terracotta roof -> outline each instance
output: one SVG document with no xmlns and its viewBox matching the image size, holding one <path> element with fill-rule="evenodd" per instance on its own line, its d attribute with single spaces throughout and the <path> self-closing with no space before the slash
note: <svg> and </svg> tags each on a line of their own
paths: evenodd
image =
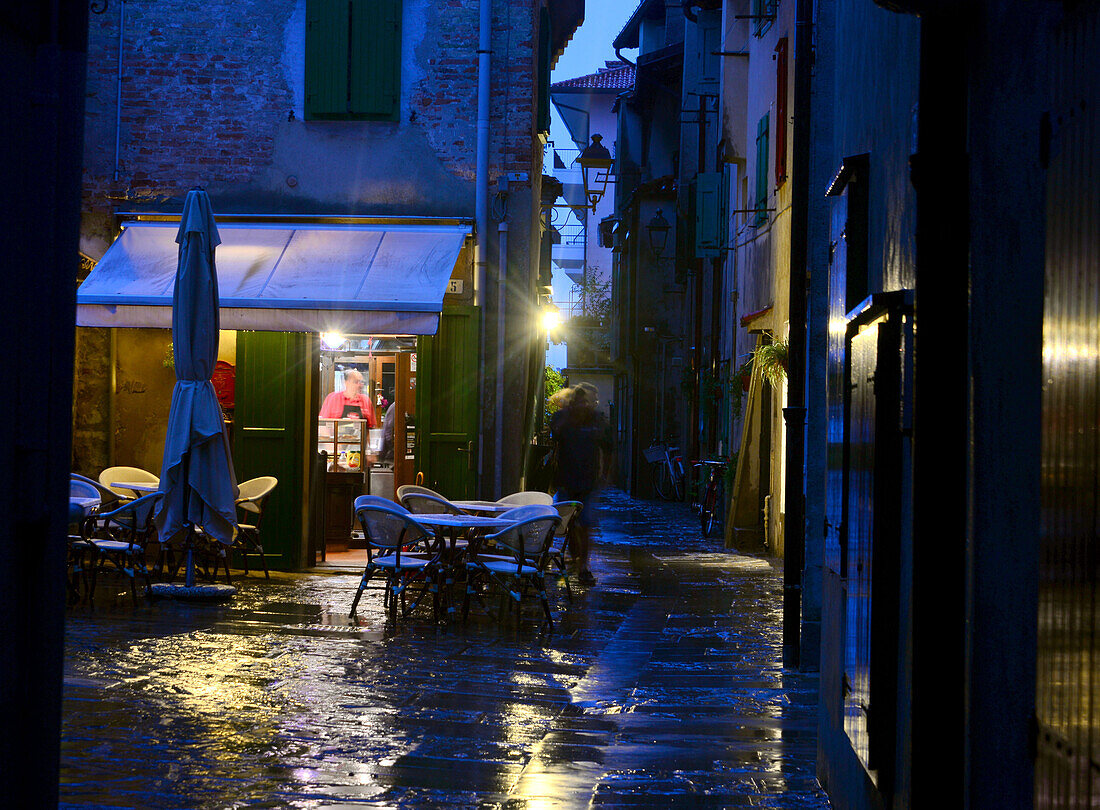
<svg viewBox="0 0 1100 810">
<path fill-rule="evenodd" d="M 595 73 L 554 83 L 550 90 L 575 89 L 589 89 L 622 91 L 632 89 L 634 85 L 635 70 L 634 66 L 619 62 L 609 62 L 607 67 L 601 69 Z"/>
</svg>

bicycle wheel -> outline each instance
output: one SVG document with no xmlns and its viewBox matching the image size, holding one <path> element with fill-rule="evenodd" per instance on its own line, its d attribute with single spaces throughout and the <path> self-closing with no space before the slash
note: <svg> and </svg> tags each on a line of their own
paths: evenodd
<svg viewBox="0 0 1100 810">
<path fill-rule="evenodd" d="M 701 530 L 704 537 L 708 537 L 713 527 L 714 521 L 714 510 L 715 492 L 709 481 L 708 483 L 701 503 L 700 514 Z"/>
<path fill-rule="evenodd" d="M 667 464 L 662 461 L 653 464 L 651 468 L 651 476 L 655 495 L 662 500 L 668 500 L 670 487 L 668 477 L 668 469 Z"/>
<path fill-rule="evenodd" d="M 672 499 L 678 502 L 682 502 L 684 499 L 684 480 L 682 474 L 678 475 L 677 475 L 674 469 L 670 475 L 671 479 L 671 491 Z"/>
<path fill-rule="evenodd" d="M 715 528 L 722 526 L 722 519 L 719 513 L 723 504 L 723 486 L 721 481 L 716 481 L 714 486 L 709 488 L 706 497 L 706 502 L 702 514 L 702 530 L 704 537 L 709 537 Z"/>
</svg>

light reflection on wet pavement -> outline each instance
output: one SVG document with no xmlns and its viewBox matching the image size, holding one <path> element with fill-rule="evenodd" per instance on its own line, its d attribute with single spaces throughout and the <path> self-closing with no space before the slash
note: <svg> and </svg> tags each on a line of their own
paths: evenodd
<svg viewBox="0 0 1100 810">
<path fill-rule="evenodd" d="M 602 535 L 595 546 L 596 588 L 577 589 L 572 604 L 551 584 L 557 624 L 554 635 L 545 634 L 537 604 L 504 624 L 473 609 L 468 623 L 437 627 L 427 609 L 388 629 L 378 591 L 366 593 L 355 624 L 346 617 L 359 576 L 329 573 L 239 578 L 239 595 L 224 606 L 144 601 L 134 609 L 124 585 L 113 579 L 97 592 L 96 607 L 75 606 L 67 618 L 61 806 L 179 808 L 364 806 L 554 808 L 590 806 L 824 808 L 829 805 L 815 778 L 817 677 L 781 669 L 781 575 L 765 560 L 724 551 L 720 539 L 704 540 L 685 506 L 635 501 L 614 490 L 604 495 Z"/>
</svg>

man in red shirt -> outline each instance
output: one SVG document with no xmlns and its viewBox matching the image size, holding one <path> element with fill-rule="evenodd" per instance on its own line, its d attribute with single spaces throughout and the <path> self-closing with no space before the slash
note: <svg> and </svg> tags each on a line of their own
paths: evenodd
<svg viewBox="0 0 1100 810">
<path fill-rule="evenodd" d="M 362 419 L 367 422 L 368 428 L 376 427 L 377 421 L 373 405 L 369 397 L 363 393 L 364 380 L 362 374 L 354 369 L 347 369 L 344 373 L 344 381 L 345 387 L 343 391 L 335 391 L 326 397 L 319 414 L 320 418 L 353 418 Z"/>
</svg>

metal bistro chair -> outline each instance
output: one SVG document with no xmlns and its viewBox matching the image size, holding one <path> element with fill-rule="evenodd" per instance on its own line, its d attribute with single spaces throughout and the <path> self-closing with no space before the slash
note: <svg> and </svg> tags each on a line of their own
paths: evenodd
<svg viewBox="0 0 1100 810">
<path fill-rule="evenodd" d="M 549 505 L 553 503 L 553 498 L 549 493 L 538 491 L 520 491 L 500 498 L 497 503 L 516 506 L 527 505 Z"/>
<path fill-rule="evenodd" d="M 534 514 L 484 539 L 493 543 L 500 553 L 480 554 L 476 550 L 466 564 L 468 580 L 463 607 L 463 619 L 468 616 L 470 597 L 477 594 L 480 602 L 480 585 L 496 586 L 518 609 L 527 586 L 532 586 L 540 598 L 550 631 L 553 632 L 553 616 L 545 588 L 545 575 L 551 549 L 554 530 L 561 520 L 553 509 L 548 513 Z M 546 509 L 533 504 L 522 509 Z"/>
<path fill-rule="evenodd" d="M 409 494 L 424 494 L 446 500 L 445 496 L 438 492 L 426 487 L 416 484 L 406 484 L 398 487 L 396 491 L 397 500 L 403 502 L 405 496 Z"/>
<path fill-rule="evenodd" d="M 248 523 L 238 522 L 238 533 L 234 547 L 240 554 L 243 564 L 245 574 L 249 574 L 248 555 L 253 553 L 259 556 L 266 579 L 270 579 L 263 546 L 260 536 L 259 525 L 263 515 L 263 502 L 278 484 L 278 479 L 272 476 L 261 476 L 244 482 L 239 485 L 239 493 L 236 502 L 238 509 L 247 514 Z"/>
<path fill-rule="evenodd" d="M 385 594 L 383 606 L 388 609 L 391 619 L 397 620 L 397 603 L 400 598 L 402 616 L 408 615 L 428 592 L 433 593 L 433 606 L 438 617 L 438 589 L 432 578 L 440 555 L 427 550 L 434 539 L 432 532 L 415 521 L 414 516 L 398 505 L 373 502 L 372 496 L 361 496 L 372 500 L 356 499 L 356 517 L 363 529 L 367 547 L 368 559 L 349 614 L 354 616 L 362 594 L 376 574 L 381 573 L 385 578 Z M 411 604 L 407 600 L 408 587 L 419 579 L 426 586 Z"/>
<path fill-rule="evenodd" d="M 572 595 L 567 571 L 565 558 L 574 522 L 583 507 L 582 503 L 578 501 L 561 501 L 552 503 L 561 520 L 554 533 L 555 544 L 550 553 L 550 562 L 562 578 L 565 587 L 568 600 L 572 602 Z"/>
<path fill-rule="evenodd" d="M 135 574 L 139 573 L 145 578 L 147 593 L 151 590 L 150 577 L 145 557 L 147 545 L 155 532 L 152 519 L 155 506 L 163 496 L 159 491 L 124 504 L 107 513 L 98 513 L 97 518 L 103 522 L 90 539 L 93 548 L 91 585 L 89 591 L 89 600 L 93 598 L 98 571 L 107 560 L 111 561 L 119 571 L 129 578 L 132 598 L 136 606 Z"/>
<path fill-rule="evenodd" d="M 410 491 L 406 490 L 401 496 L 402 504 L 413 514 L 436 514 L 465 515 L 471 514 L 443 497 L 432 493 L 421 487 L 416 487 Z M 446 543 L 440 542 L 440 564 L 443 586 L 448 588 L 455 583 L 455 575 L 470 544 L 470 533 L 463 530 L 451 529 Z"/>
<path fill-rule="evenodd" d="M 89 513 L 83 506 L 70 500 L 67 548 L 67 587 L 69 598 L 74 601 L 80 596 L 80 583 L 86 584 L 86 558 L 94 549 L 88 537 L 95 525 L 94 518 L 95 508 Z M 70 479 L 70 498 L 99 498 L 98 488 L 93 482 L 73 473 Z"/>
<path fill-rule="evenodd" d="M 94 489 L 100 500 L 100 505 L 97 511 L 104 512 L 112 510 L 126 501 L 133 500 L 133 496 L 124 496 L 99 482 L 76 473 L 71 473 L 70 478 L 72 482 L 80 482 Z"/>
</svg>

